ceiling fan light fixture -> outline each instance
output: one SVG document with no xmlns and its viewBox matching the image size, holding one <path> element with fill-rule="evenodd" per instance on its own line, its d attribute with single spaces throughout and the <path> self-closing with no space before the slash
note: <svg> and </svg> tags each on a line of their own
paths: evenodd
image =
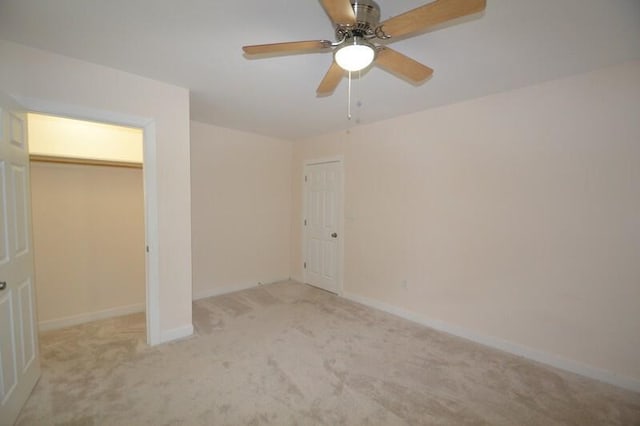
<svg viewBox="0 0 640 426">
<path fill-rule="evenodd" d="M 353 72 L 361 70 L 369 66 L 373 61 L 375 57 L 375 49 L 373 45 L 364 40 L 360 37 L 353 37 L 345 42 L 344 44 L 335 51 L 334 58 L 336 63 L 344 70 Z"/>
</svg>

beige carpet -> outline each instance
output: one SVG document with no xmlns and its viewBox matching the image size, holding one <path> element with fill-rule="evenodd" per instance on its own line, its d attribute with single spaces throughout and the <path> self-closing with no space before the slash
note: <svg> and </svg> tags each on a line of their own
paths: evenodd
<svg viewBox="0 0 640 426">
<path fill-rule="evenodd" d="M 194 321 L 198 335 L 183 341 L 152 348 L 145 346 L 144 315 L 134 315 L 41 334 L 43 376 L 19 417 L 18 425 L 413 425 L 640 425 L 640 395 L 536 364 L 432 330 L 297 283 L 287 282 L 194 302 Z"/>
</svg>

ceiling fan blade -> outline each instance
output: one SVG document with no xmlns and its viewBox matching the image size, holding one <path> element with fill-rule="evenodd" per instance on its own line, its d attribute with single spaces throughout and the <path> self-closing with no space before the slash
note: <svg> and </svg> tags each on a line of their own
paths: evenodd
<svg viewBox="0 0 640 426">
<path fill-rule="evenodd" d="M 277 54 L 279 53 L 284 54 L 291 53 L 308 52 L 323 49 L 331 48 L 332 43 L 327 40 L 316 40 L 312 41 L 303 41 L 279 43 L 257 45 L 243 46 L 242 48 L 245 53 L 249 55 L 270 54 Z"/>
<path fill-rule="evenodd" d="M 325 95 L 329 95 L 333 92 L 340 82 L 344 74 L 344 70 L 334 61 L 321 82 L 317 89 L 317 95 L 321 96 Z"/>
<path fill-rule="evenodd" d="M 380 26 L 385 34 L 392 37 L 398 37 L 423 30 L 429 27 L 433 26 L 461 17 L 482 11 L 486 6 L 486 0 L 437 0 L 422 6 L 414 9 L 397 16 L 391 18 L 381 23 Z"/>
<path fill-rule="evenodd" d="M 387 47 L 383 47 L 377 52 L 376 59 L 376 64 L 385 69 L 415 84 L 420 83 L 425 80 L 433 74 L 433 69 L 426 66 L 394 50 Z"/>
<path fill-rule="evenodd" d="M 322 0 L 322 4 L 325 10 L 331 19 L 335 24 L 354 25 L 356 24 L 356 17 L 352 6 L 350 0 Z"/>
</svg>

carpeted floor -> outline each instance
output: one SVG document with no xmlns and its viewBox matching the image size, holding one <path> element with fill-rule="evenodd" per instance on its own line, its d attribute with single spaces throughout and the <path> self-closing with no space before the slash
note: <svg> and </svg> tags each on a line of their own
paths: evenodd
<svg viewBox="0 0 640 426">
<path fill-rule="evenodd" d="M 285 282 L 194 302 L 195 337 L 150 349 L 145 343 L 144 318 L 142 313 L 41 334 L 42 377 L 20 416 L 18 425 L 455 425 L 640 425 L 640 395 L 553 369 L 459 339 L 337 297 L 305 285 Z"/>
</svg>

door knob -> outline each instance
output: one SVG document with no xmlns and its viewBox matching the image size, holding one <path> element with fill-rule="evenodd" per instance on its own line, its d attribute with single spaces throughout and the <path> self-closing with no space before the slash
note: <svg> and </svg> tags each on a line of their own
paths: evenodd
<svg viewBox="0 0 640 426">
<path fill-rule="evenodd" d="M 0 291 L 6 289 L 6 282 L 0 282 Z"/>
<path fill-rule="evenodd" d="M 334 232 L 334 233 L 331 234 L 332 239 L 333 238 L 337 238 L 338 234 Z"/>
</svg>

